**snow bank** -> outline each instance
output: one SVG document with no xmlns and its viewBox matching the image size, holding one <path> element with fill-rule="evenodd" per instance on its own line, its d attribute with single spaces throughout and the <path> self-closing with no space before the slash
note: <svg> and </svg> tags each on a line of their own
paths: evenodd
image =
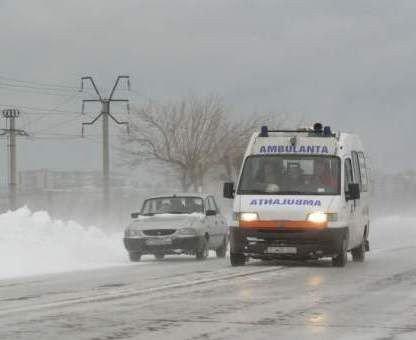
<svg viewBox="0 0 416 340">
<path fill-rule="evenodd" d="M 107 235 L 95 227 L 85 228 L 73 221 L 65 222 L 58 220 L 52 220 L 46 212 L 42 211 L 33 213 L 27 208 L 22 208 L 16 211 L 0 214 L 0 279 L 19 276 L 79 270 L 124 264 L 128 263 L 127 256 L 122 243 L 122 234 Z"/>
<path fill-rule="evenodd" d="M 122 234 L 117 234 L 108 235 L 96 227 L 85 228 L 73 221 L 64 222 L 59 220 L 52 220 L 48 214 L 44 211 L 32 213 L 28 208 L 22 208 L 16 211 L 0 214 L 0 279 L 23 276 L 88 269 L 120 265 L 125 265 L 129 263 L 122 241 Z M 416 218 L 407 216 L 387 216 L 389 217 L 372 218 L 370 228 L 370 241 L 372 250 L 397 247 L 416 246 Z"/>
</svg>

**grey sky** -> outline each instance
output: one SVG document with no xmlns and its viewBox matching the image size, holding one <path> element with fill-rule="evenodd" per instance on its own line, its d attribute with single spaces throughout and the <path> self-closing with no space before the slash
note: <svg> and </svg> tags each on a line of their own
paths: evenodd
<svg viewBox="0 0 416 340">
<path fill-rule="evenodd" d="M 337 129 L 355 131 L 362 136 L 376 166 L 381 170 L 393 172 L 416 168 L 416 159 L 412 156 L 415 143 L 413 139 L 416 81 L 414 64 L 416 59 L 416 1 L 360 1 L 313 1 L 211 0 L 207 1 L 185 0 L 114 1 L 84 0 L 59 1 L 55 0 L 0 0 L 1 43 L 0 76 L 31 81 L 79 86 L 79 77 L 92 74 L 101 86 L 109 88 L 117 74 L 130 74 L 135 93 L 120 92 L 120 96 L 129 96 L 132 102 L 140 104 L 147 98 L 161 99 L 182 96 L 191 92 L 200 95 L 215 93 L 222 95 L 235 114 L 270 111 L 278 113 L 294 113 L 293 123 L 303 116 L 306 122 L 325 121 Z M 89 140 L 69 139 L 80 133 L 81 117 L 65 112 L 60 116 L 40 116 L 28 109 L 19 123 L 35 135 L 51 138 L 53 133 L 66 135 L 66 140 L 37 139 L 30 141 L 21 141 L 19 159 L 22 168 L 93 169 L 100 166 L 99 126 L 88 130 Z M 40 94 L 38 90 L 7 86 L 19 84 L 0 78 L 0 108 L 7 104 L 72 111 L 79 111 L 82 96 L 70 91 L 63 91 L 61 96 Z M 5 141 L 0 139 L 0 171 L 5 171 Z M 124 108 L 119 106 L 120 118 L 124 115 Z M 116 135 L 123 130 L 113 130 Z M 99 108 L 92 106 L 91 112 Z"/>
</svg>

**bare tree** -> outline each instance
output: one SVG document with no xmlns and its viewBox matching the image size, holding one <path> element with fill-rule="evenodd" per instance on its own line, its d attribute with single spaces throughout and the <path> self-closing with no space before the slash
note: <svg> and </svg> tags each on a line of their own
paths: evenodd
<svg viewBox="0 0 416 340">
<path fill-rule="evenodd" d="M 258 131 L 262 125 L 269 125 L 271 128 L 276 129 L 281 128 L 282 124 L 286 121 L 286 115 L 268 113 L 263 115 L 255 114 L 250 115 L 248 118 L 236 120 L 230 123 L 228 127 L 227 139 L 223 146 L 220 159 L 221 163 L 224 167 L 225 173 L 227 180 L 235 180 L 239 172 L 247 144 L 253 132 Z"/>
<path fill-rule="evenodd" d="M 179 182 L 183 190 L 187 191 L 191 189 L 197 190 L 204 186 L 204 180 L 208 172 L 224 169 L 228 180 L 235 179 L 241 164 L 244 152 L 251 134 L 265 124 L 270 124 L 275 128 L 279 127 L 285 119 L 280 115 L 258 115 L 254 114 L 245 119 L 232 120 L 225 107 L 221 98 L 217 96 L 211 96 L 200 98 L 191 96 L 178 101 L 165 104 L 149 103 L 145 107 L 135 109 L 130 122 L 130 134 L 122 137 L 122 150 L 124 162 L 131 167 L 135 167 L 140 164 L 152 162 L 166 168 L 165 174 L 172 174 Z"/>
<path fill-rule="evenodd" d="M 210 96 L 204 98 L 188 97 L 176 102 L 165 104 L 148 103 L 145 107 L 134 110 L 130 124 L 130 134 L 122 138 L 124 155 L 127 155 L 127 164 L 134 167 L 141 163 L 151 161 L 167 167 L 175 173 L 181 184 L 183 190 L 187 192 L 191 187 L 196 190 L 203 186 L 203 180 L 208 171 L 218 163 L 221 156 L 220 150 L 227 137 L 225 110 L 222 100 L 216 96 Z"/>
</svg>

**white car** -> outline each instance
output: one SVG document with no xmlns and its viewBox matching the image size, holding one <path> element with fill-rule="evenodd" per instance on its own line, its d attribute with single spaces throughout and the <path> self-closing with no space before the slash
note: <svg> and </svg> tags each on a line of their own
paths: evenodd
<svg viewBox="0 0 416 340">
<path fill-rule="evenodd" d="M 228 239 L 228 228 L 225 219 L 220 212 L 213 196 L 198 194 L 177 194 L 162 196 L 152 197 L 144 201 L 141 211 L 137 213 L 131 213 L 134 220 L 125 230 L 124 243 L 131 261 L 140 261 L 142 255 L 152 254 L 158 259 L 162 259 L 165 255 L 182 254 L 195 255 L 198 260 L 203 260 L 207 258 L 209 249 L 215 250 L 218 258 L 225 257 Z"/>
</svg>

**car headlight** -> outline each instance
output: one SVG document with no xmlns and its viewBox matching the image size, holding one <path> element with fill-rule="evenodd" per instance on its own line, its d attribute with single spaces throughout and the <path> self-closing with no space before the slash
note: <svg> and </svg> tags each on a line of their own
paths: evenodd
<svg viewBox="0 0 416 340">
<path fill-rule="evenodd" d="M 127 229 L 125 232 L 125 237 L 130 238 L 138 238 L 143 237 L 143 233 L 139 230 L 131 229 Z"/>
<path fill-rule="evenodd" d="M 234 219 L 238 221 L 243 221 L 247 222 L 254 221 L 258 220 L 259 218 L 258 214 L 255 212 L 243 212 L 239 213 L 235 213 L 234 215 Z"/>
<path fill-rule="evenodd" d="M 181 236 L 195 236 L 197 235 L 197 231 L 193 228 L 187 227 L 183 228 L 181 228 L 176 231 L 176 235 Z"/>
<path fill-rule="evenodd" d="M 338 214 L 334 213 L 314 212 L 307 215 L 307 221 L 314 223 L 321 224 L 321 223 L 332 222 L 337 220 L 337 215 Z"/>
</svg>

